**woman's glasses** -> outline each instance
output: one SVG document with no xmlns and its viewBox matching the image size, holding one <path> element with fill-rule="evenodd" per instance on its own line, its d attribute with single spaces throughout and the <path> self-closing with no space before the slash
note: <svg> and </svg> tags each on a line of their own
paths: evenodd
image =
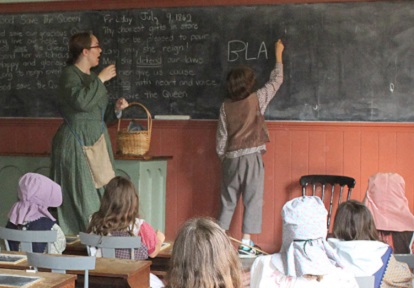
<svg viewBox="0 0 414 288">
<path fill-rule="evenodd" d="M 102 48 L 98 45 L 94 45 L 96 46 L 90 46 L 88 49 L 98 48 Z"/>
</svg>

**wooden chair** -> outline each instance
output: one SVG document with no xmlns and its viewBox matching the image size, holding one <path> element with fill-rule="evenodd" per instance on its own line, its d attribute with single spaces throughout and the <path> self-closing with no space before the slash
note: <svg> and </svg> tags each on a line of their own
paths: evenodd
<svg viewBox="0 0 414 288">
<path fill-rule="evenodd" d="M 82 232 L 79 232 L 79 235 L 81 243 L 87 246 L 88 255 L 92 255 L 90 249 L 92 247 L 100 248 L 102 252 L 102 257 L 115 258 L 115 249 L 131 249 L 131 259 L 134 260 L 135 256 L 134 250 L 141 247 L 141 237 L 135 236 L 126 237 L 124 236 L 102 236 L 94 234 L 90 234 Z"/>
<path fill-rule="evenodd" d="M 57 231 L 51 230 L 34 231 L 32 230 L 19 230 L 2 227 L 0 227 L 0 239 L 4 239 L 6 250 L 10 252 L 10 246 L 8 241 L 15 241 L 20 242 L 20 250 L 24 252 L 33 252 L 33 243 L 47 243 L 47 252 L 51 250 L 51 244 L 57 240 Z"/>
<path fill-rule="evenodd" d="M 87 256 L 56 255 L 39 253 L 32 253 L 28 252 L 27 254 L 28 264 L 34 267 L 37 272 L 38 268 L 51 269 L 51 272 L 56 273 L 66 274 L 66 270 L 84 270 L 84 288 L 89 288 L 89 270 L 95 269 L 96 259 L 95 257 Z"/>
<path fill-rule="evenodd" d="M 374 288 L 375 284 L 375 277 L 373 276 L 357 276 L 359 277 L 355 277 L 357 283 L 360 288 Z"/>
<path fill-rule="evenodd" d="M 326 186 L 331 186 L 330 192 L 331 192 L 328 212 L 327 227 L 329 232 L 331 219 L 332 214 L 335 191 L 339 192 L 338 199 L 338 205 L 342 202 L 343 194 L 344 187 L 347 186 L 347 195 L 346 200 L 349 200 L 351 196 L 352 190 L 355 186 L 355 179 L 350 177 L 345 176 L 329 175 L 305 175 L 300 178 L 300 184 L 302 187 L 302 196 L 305 196 L 307 191 L 307 187 L 309 184 L 312 188 L 312 195 L 315 196 L 318 190 L 318 187 L 320 187 L 321 193 L 321 198 L 324 202 L 325 194 L 325 190 Z M 335 188 L 339 186 L 339 189 L 335 189 Z"/>
</svg>

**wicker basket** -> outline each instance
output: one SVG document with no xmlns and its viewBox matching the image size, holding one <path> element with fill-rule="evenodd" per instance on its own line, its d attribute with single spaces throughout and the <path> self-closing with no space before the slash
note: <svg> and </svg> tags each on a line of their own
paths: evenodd
<svg viewBox="0 0 414 288">
<path fill-rule="evenodd" d="M 137 102 L 133 102 L 129 104 L 129 107 L 135 106 L 139 106 L 144 109 L 147 115 L 147 130 L 139 131 L 127 131 L 127 128 L 120 130 L 121 117 L 118 121 L 117 146 L 118 153 L 125 155 L 145 155 L 149 151 L 151 138 L 152 126 L 152 118 L 150 113 L 147 108 L 143 105 Z"/>
</svg>

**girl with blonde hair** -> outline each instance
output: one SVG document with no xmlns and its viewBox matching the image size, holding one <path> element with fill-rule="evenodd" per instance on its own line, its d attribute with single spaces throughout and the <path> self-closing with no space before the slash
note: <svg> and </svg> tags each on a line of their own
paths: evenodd
<svg viewBox="0 0 414 288">
<path fill-rule="evenodd" d="M 172 288 L 191 288 L 195 287 L 200 288 L 237 288 L 242 287 L 241 266 L 237 254 L 228 237 L 218 224 L 209 218 L 195 218 L 187 221 L 180 230 L 174 243 L 170 267 L 167 277 L 168 282 L 167 287 Z"/>
</svg>

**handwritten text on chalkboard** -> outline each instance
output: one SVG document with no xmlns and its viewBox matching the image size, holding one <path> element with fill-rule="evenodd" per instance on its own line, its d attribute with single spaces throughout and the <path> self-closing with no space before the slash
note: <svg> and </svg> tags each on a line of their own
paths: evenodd
<svg viewBox="0 0 414 288">
<path fill-rule="evenodd" d="M 160 114 L 190 115 L 197 119 L 215 119 L 225 94 L 224 83 L 227 72 L 237 64 L 251 65 L 256 72 L 259 86 L 266 82 L 274 65 L 274 42 L 281 37 L 285 43 L 284 64 L 284 83 L 265 114 L 269 120 L 374 121 L 414 121 L 414 96 L 414 76 L 412 72 L 414 32 L 411 25 L 414 21 L 414 3 L 410 1 L 393 2 L 299 4 L 222 7 L 192 7 L 145 9 L 9 14 L 0 14 L 0 117 L 59 117 L 54 103 L 57 97 L 59 76 L 67 58 L 68 41 L 71 35 L 81 31 L 92 31 L 98 38 L 103 51 L 97 71 L 109 64 L 116 64 L 118 76 L 107 83 L 110 100 L 122 97 L 143 103 L 153 115 Z"/>
</svg>

